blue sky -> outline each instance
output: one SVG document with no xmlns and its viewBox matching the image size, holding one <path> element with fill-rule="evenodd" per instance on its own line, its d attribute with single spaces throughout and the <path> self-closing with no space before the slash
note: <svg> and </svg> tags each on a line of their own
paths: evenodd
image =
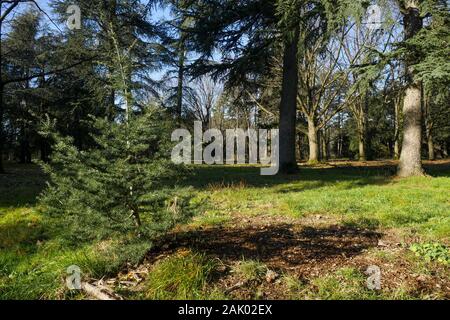
<svg viewBox="0 0 450 320">
<path fill-rule="evenodd" d="M 36 0 L 36 1 L 42 10 L 43 9 L 47 14 L 52 15 L 50 4 L 52 3 L 52 0 Z M 156 19 L 161 19 L 168 16 L 169 14 L 167 10 L 158 9 L 154 11 L 154 14 L 153 19 L 158 20 Z M 19 6 L 19 10 L 24 10 L 28 6 L 24 4 Z M 28 5 L 35 6 L 31 4 L 30 4 Z M 91 1 L 95 1 L 97 0 L 93 0 Z"/>
</svg>

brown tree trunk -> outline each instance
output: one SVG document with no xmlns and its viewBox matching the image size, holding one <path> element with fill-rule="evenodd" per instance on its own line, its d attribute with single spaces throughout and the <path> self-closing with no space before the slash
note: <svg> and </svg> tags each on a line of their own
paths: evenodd
<svg viewBox="0 0 450 320">
<path fill-rule="evenodd" d="M 394 136 L 394 159 L 397 160 L 400 158 L 400 143 L 399 139 L 400 135 L 400 111 L 401 105 L 400 107 L 401 100 L 399 97 L 395 102 L 395 111 L 394 109 L 395 114 L 394 129 L 395 127 Z"/>
<path fill-rule="evenodd" d="M 339 113 L 338 116 L 338 124 L 339 132 L 338 130 L 337 148 L 337 158 L 340 159 L 342 158 L 343 152 L 343 143 L 342 126 L 341 113 Z"/>
<path fill-rule="evenodd" d="M 433 136 L 433 122 L 431 112 L 431 108 L 429 96 L 428 94 L 423 94 L 423 102 L 425 122 L 426 134 L 428 150 L 428 159 L 431 161 L 435 160 L 436 158 L 434 147 Z"/>
<path fill-rule="evenodd" d="M 302 149 L 302 145 L 303 135 L 302 133 L 298 133 L 297 143 L 298 151 L 298 159 L 301 161 L 303 157 Z"/>
<path fill-rule="evenodd" d="M 367 147 L 367 127 L 368 121 L 369 99 L 369 92 L 368 90 L 363 93 L 363 101 L 361 101 L 360 110 L 358 114 L 359 119 L 358 120 L 358 134 L 359 154 L 359 161 L 367 161 L 367 155 L 366 151 Z"/>
<path fill-rule="evenodd" d="M 398 139 L 397 139 L 394 144 L 394 159 L 397 160 L 399 159 L 400 155 L 400 145 Z"/>
<path fill-rule="evenodd" d="M 293 173 L 298 169 L 296 159 L 296 126 L 297 104 L 298 76 L 298 61 L 297 56 L 298 48 L 299 32 L 297 29 L 293 38 L 286 41 L 283 60 L 283 73 L 282 88 L 280 108 L 280 157 L 279 161 L 280 169 L 280 173 Z"/>
<path fill-rule="evenodd" d="M 419 82 L 414 81 L 411 67 L 414 63 L 414 60 L 410 59 L 406 61 L 407 73 L 407 81 L 410 83 L 406 90 L 403 108 L 404 124 L 402 148 L 398 173 L 400 177 L 419 176 L 424 174 L 421 159 L 422 115 L 422 94 Z M 419 9 L 415 1 L 408 1 L 405 7 L 404 18 L 405 40 L 412 38 L 422 29 L 423 24 Z"/>
<path fill-rule="evenodd" d="M 359 157 L 359 161 L 365 161 L 367 160 L 366 151 L 366 126 L 365 121 L 362 117 L 362 119 L 358 119 L 358 137 Z M 365 115 L 361 116 L 364 117 L 364 116 Z"/>
<path fill-rule="evenodd" d="M 419 87 L 415 86 L 410 86 L 406 91 L 405 99 L 403 108 L 404 120 L 404 124 L 403 141 L 399 167 L 399 176 L 402 177 L 416 176 L 423 175 L 423 171 L 421 159 L 421 141 L 422 131 L 421 122 L 422 118 L 421 111 L 421 91 Z"/>
<path fill-rule="evenodd" d="M 3 100 L 4 88 L 3 84 L 0 83 L 0 174 L 6 173 L 5 172 L 3 164 L 4 142 L 3 125 L 4 107 L 3 103 L 5 102 Z M 1 71 L 0 73 L 0 78 L 1 76 Z"/>
<path fill-rule="evenodd" d="M 308 131 L 309 153 L 309 162 L 311 163 L 315 163 L 319 161 L 319 155 L 320 151 L 319 150 L 318 131 L 313 119 L 308 119 Z"/>
<path fill-rule="evenodd" d="M 177 95 L 177 99 L 176 112 L 178 117 L 181 118 L 182 114 L 183 98 L 183 88 L 184 76 L 185 52 L 184 33 L 182 33 L 180 40 L 179 48 L 178 67 L 178 74 Z"/>
<path fill-rule="evenodd" d="M 367 159 L 365 149 L 365 142 L 364 137 L 360 132 L 359 134 L 359 161 L 366 161 Z"/>
<path fill-rule="evenodd" d="M 430 161 L 434 161 L 436 158 L 435 154 L 433 138 L 432 135 L 431 130 L 427 130 L 427 136 L 428 154 L 428 158 Z"/>
<path fill-rule="evenodd" d="M 3 162 L 4 142 L 5 144 L 4 137 L 3 128 L 4 106 L 4 89 L 2 68 L 3 64 L 2 40 L 3 25 L 3 21 L 0 21 L 0 174 L 6 173 L 5 172 Z"/>
</svg>

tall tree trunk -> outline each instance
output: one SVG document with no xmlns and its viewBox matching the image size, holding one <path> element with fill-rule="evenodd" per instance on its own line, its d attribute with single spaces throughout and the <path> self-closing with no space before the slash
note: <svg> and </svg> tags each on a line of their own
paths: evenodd
<svg viewBox="0 0 450 320">
<path fill-rule="evenodd" d="M 358 123 L 358 132 L 359 154 L 359 161 L 367 161 L 367 128 L 368 120 L 369 100 L 370 96 L 369 95 L 369 90 L 366 90 L 363 94 L 363 101 L 361 101 Z"/>
<path fill-rule="evenodd" d="M 399 139 L 395 140 L 394 147 L 394 159 L 397 160 L 399 159 L 400 155 L 400 145 L 398 140 Z"/>
<path fill-rule="evenodd" d="M 397 160 L 400 158 L 400 143 L 399 139 L 400 135 L 400 117 L 401 99 L 397 98 L 395 102 L 394 111 L 395 113 L 394 128 L 394 159 Z"/>
<path fill-rule="evenodd" d="M 410 86 L 406 91 L 405 99 L 403 108 L 404 120 L 404 126 L 403 141 L 399 167 L 399 176 L 402 177 L 416 176 L 423 175 L 423 171 L 421 159 L 421 143 L 422 131 L 421 122 L 422 118 L 421 111 L 421 91 L 419 87 L 415 86 Z"/>
<path fill-rule="evenodd" d="M 298 61 L 297 57 L 299 36 L 299 30 L 296 30 L 294 37 L 286 42 L 284 50 L 283 65 L 283 73 L 282 88 L 280 108 L 280 155 L 279 164 L 281 173 L 293 173 L 298 169 L 296 159 L 296 127 L 297 105 L 298 75 Z"/>
<path fill-rule="evenodd" d="M 431 112 L 431 108 L 429 96 L 428 94 L 423 94 L 424 118 L 425 116 L 425 125 L 427 141 L 428 151 L 428 159 L 431 161 L 435 160 L 436 157 L 434 148 L 433 135 L 433 122 Z"/>
<path fill-rule="evenodd" d="M 365 142 L 363 134 L 359 133 L 359 161 L 366 161 L 367 159 L 365 151 Z"/>
<path fill-rule="evenodd" d="M 402 148 L 398 173 L 400 177 L 419 176 L 424 174 L 421 160 L 422 114 L 422 107 L 421 109 L 422 100 L 421 87 L 419 82 L 413 80 L 413 76 L 411 66 L 415 63 L 410 59 L 406 62 L 407 72 L 407 78 L 409 85 L 406 90 L 403 108 L 404 121 L 403 140 Z M 415 36 L 422 28 L 423 24 L 419 9 L 416 4 L 416 1 L 408 1 L 406 5 L 404 16 L 405 39 L 407 40 Z"/>
<path fill-rule="evenodd" d="M 318 131 L 313 119 L 308 119 L 308 131 L 309 153 L 309 162 L 311 163 L 315 163 L 319 161 L 319 152 L 320 154 L 318 136 Z"/>
<path fill-rule="evenodd" d="M 366 149 L 366 126 L 364 118 L 364 115 L 362 116 L 363 118 L 362 119 L 358 119 L 358 136 L 359 156 L 359 161 L 365 161 L 367 160 Z"/>
<path fill-rule="evenodd" d="M 337 155 L 336 155 L 338 159 L 342 158 L 343 148 L 343 143 L 342 128 L 342 124 L 341 113 L 338 113 L 338 132 L 337 147 L 336 149 Z"/>
<path fill-rule="evenodd" d="M 298 153 L 298 159 L 301 161 L 303 157 L 302 148 L 303 133 L 299 132 L 298 135 L 297 141 Z"/>
<path fill-rule="evenodd" d="M 428 158 L 430 161 L 434 161 L 436 158 L 435 154 L 434 145 L 433 139 L 431 131 L 428 131 L 427 129 L 427 136 L 428 154 Z"/>
<path fill-rule="evenodd" d="M 0 174 L 6 173 L 5 172 L 3 164 L 3 163 L 4 141 L 3 125 L 4 109 L 4 93 L 3 74 L 2 70 L 3 62 L 2 41 L 3 25 L 3 21 L 0 21 Z M 0 10 L 1 12 L 1 7 Z"/>
<path fill-rule="evenodd" d="M 183 89 L 184 75 L 185 53 L 184 35 L 182 32 L 182 35 L 180 39 L 179 50 L 178 65 L 178 74 L 177 95 L 177 99 L 176 112 L 178 117 L 181 118 L 182 114 L 183 96 Z"/>
<path fill-rule="evenodd" d="M 329 159 L 328 148 L 327 132 L 325 128 L 324 128 L 322 132 L 322 159 L 323 161 L 327 161 Z"/>
<path fill-rule="evenodd" d="M 4 86 L 1 82 L 0 85 L 0 174 L 6 173 L 5 172 L 3 164 L 4 142 L 5 144 L 4 138 L 3 127 L 4 107 L 4 98 L 3 100 L 4 92 Z M 0 78 L 1 76 L 1 71 L 0 73 Z M 0 41 L 0 45 L 1 47 L 1 43 Z M 0 64 L 0 68 L 1 70 L 1 66 Z"/>
</svg>

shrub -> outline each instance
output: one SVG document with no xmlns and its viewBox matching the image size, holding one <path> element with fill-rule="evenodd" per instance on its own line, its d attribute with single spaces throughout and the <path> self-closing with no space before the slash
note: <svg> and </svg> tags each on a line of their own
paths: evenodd
<svg viewBox="0 0 450 320">
<path fill-rule="evenodd" d="M 189 209 L 190 195 L 174 186 L 181 176 L 182 170 L 170 162 L 170 127 L 164 118 L 161 110 L 149 109 L 139 116 L 135 115 L 125 122 L 94 119 L 89 123 L 93 129 L 92 137 L 96 145 L 86 150 L 79 150 L 74 146 L 72 138 L 59 135 L 48 124 L 44 133 L 54 139 L 54 150 L 50 164 L 43 164 L 43 168 L 50 176 L 51 182 L 41 198 L 50 214 L 63 216 L 64 224 L 72 229 L 71 236 L 84 240 L 94 238 L 109 238 L 117 233 L 152 237 L 164 233 L 176 223 L 182 221 L 191 214 Z"/>
</svg>

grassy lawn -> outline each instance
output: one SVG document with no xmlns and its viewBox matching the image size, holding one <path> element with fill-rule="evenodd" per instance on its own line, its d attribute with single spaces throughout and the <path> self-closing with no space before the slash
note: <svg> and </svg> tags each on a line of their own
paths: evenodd
<svg viewBox="0 0 450 320">
<path fill-rule="evenodd" d="M 67 267 L 74 264 L 80 267 L 86 280 L 103 280 L 124 298 L 157 299 L 435 299 L 450 298 L 449 247 L 450 241 L 450 162 L 426 166 L 430 177 L 399 180 L 392 177 L 395 169 L 390 162 L 361 165 L 342 163 L 312 167 L 303 166 L 296 176 L 261 177 L 257 167 L 242 167 L 202 166 L 193 168 L 193 175 L 188 181 L 194 188 L 197 200 L 205 202 L 204 208 L 189 225 L 179 226 L 168 236 L 153 243 L 132 242 L 125 245 L 122 238 L 85 244 L 75 244 L 63 239 L 61 228 L 56 228 L 57 217 L 45 216 L 45 208 L 40 208 L 36 198 L 45 185 L 45 178 L 35 166 L 10 166 L 8 175 L 0 176 L 0 299 L 59 299 L 84 297 L 65 290 L 64 280 Z M 367 276 L 363 272 L 371 265 L 380 266 L 382 290 L 369 290 L 366 285 Z"/>
</svg>

